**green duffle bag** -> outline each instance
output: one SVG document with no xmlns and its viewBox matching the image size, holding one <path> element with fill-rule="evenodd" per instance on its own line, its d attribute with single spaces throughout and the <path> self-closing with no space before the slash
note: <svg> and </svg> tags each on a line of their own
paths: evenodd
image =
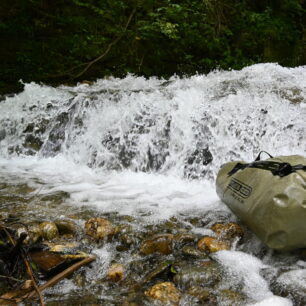
<svg viewBox="0 0 306 306">
<path fill-rule="evenodd" d="M 246 163 L 242 161 L 230 162 L 222 166 L 218 174 L 216 184 L 217 194 L 226 205 L 268 246 L 273 249 L 282 250 L 290 250 L 298 248 L 306 248 L 306 158 L 298 155 L 276 157 L 261 161 L 259 153 L 258 159 L 251 163 Z"/>
</svg>

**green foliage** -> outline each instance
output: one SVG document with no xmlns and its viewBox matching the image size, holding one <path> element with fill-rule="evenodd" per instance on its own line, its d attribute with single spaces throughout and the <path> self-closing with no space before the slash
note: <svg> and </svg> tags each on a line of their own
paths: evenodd
<svg viewBox="0 0 306 306">
<path fill-rule="evenodd" d="M 93 79 L 107 75 L 123 76 L 128 72 L 149 76 L 154 75 L 167 77 L 173 74 L 184 74 L 205 73 L 217 68 L 228 69 L 238 69 L 257 62 L 278 62 L 283 65 L 291 66 L 306 64 L 305 2 L 301 0 L 169 0 L 33 0 L 18 0 L 14 1 L 2 0 L 2 9 L 0 13 L 0 32 L 1 42 L 0 93 L 14 90 L 19 79 L 57 84 L 85 79 Z M 110 46 L 110 51 L 92 66 L 78 79 L 73 79 L 88 63 L 103 54 Z M 126 31 L 125 27 L 129 17 L 135 7 L 136 11 Z"/>
</svg>

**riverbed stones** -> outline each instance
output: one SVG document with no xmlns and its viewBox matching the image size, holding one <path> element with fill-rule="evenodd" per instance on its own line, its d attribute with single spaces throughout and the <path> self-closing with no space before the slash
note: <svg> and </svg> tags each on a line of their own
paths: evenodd
<svg viewBox="0 0 306 306">
<path fill-rule="evenodd" d="M 107 278 L 111 281 L 116 282 L 121 281 L 124 277 L 124 267 L 123 265 L 118 263 L 115 263 L 111 265 L 107 273 Z"/>
<path fill-rule="evenodd" d="M 171 254 L 173 250 L 173 240 L 174 236 L 171 234 L 158 234 L 160 235 L 155 235 L 150 239 L 146 240 L 141 244 L 140 249 L 140 253 L 144 255 L 149 255 L 154 253 L 158 253 L 166 255 Z"/>
<path fill-rule="evenodd" d="M 240 225 L 239 225 L 236 223 L 215 223 L 211 228 L 216 234 L 218 236 L 224 239 L 229 239 L 240 238 L 243 236 L 244 232 Z"/>
<path fill-rule="evenodd" d="M 85 222 L 85 230 L 86 234 L 90 236 L 96 240 L 110 239 L 115 233 L 115 228 L 111 222 L 106 219 L 102 218 L 92 218 Z"/>
<path fill-rule="evenodd" d="M 187 289 L 195 286 L 206 287 L 213 286 L 221 280 L 221 275 L 222 271 L 218 263 L 211 261 L 205 261 L 196 265 L 190 264 L 185 264 L 181 266 L 176 267 L 177 272 L 173 279 L 175 284 L 180 288 Z"/>
<path fill-rule="evenodd" d="M 198 246 L 199 250 L 209 253 L 212 253 L 217 252 L 223 250 L 229 250 L 231 246 L 229 241 L 225 240 L 222 240 L 218 238 L 207 236 L 205 237 L 204 237 L 198 241 Z"/>
<path fill-rule="evenodd" d="M 174 305 L 178 305 L 181 297 L 180 291 L 178 290 L 172 282 L 163 282 L 154 285 L 146 291 L 145 290 L 145 295 L 153 299 L 158 300 L 163 303 L 166 304 Z"/>
<path fill-rule="evenodd" d="M 42 237 L 47 240 L 51 240 L 59 236 L 59 232 L 57 227 L 55 223 L 53 222 L 49 222 L 47 221 L 40 224 L 40 228 L 42 233 Z"/>
</svg>

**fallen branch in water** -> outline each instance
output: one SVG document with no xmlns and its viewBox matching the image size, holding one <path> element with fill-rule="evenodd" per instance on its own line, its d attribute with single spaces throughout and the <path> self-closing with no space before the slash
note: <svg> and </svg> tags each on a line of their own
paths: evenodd
<svg viewBox="0 0 306 306">
<path fill-rule="evenodd" d="M 60 281 L 68 276 L 81 267 L 95 260 L 95 257 L 91 256 L 90 257 L 83 259 L 83 260 L 76 263 L 71 266 L 55 276 L 44 284 L 42 285 L 38 288 L 40 292 L 49 287 L 51 287 L 58 283 Z M 16 300 L 17 303 L 21 302 L 26 299 L 29 299 L 33 297 L 37 294 L 37 290 L 34 290 L 27 294 L 26 294 L 21 298 Z"/>
</svg>

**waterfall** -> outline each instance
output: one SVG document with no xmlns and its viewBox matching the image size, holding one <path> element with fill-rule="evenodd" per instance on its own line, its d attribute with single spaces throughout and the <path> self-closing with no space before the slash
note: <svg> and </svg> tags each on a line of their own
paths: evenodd
<svg viewBox="0 0 306 306">
<path fill-rule="evenodd" d="M 45 158 L 61 155 L 77 164 L 105 170 L 117 170 L 127 169 L 137 172 L 150 172 L 175 175 L 181 177 L 214 179 L 221 164 L 230 160 L 243 159 L 251 161 L 260 150 L 268 151 L 273 155 L 296 154 L 306 155 L 305 141 L 306 129 L 305 119 L 306 109 L 306 67 L 284 68 L 275 64 L 258 64 L 239 71 L 215 71 L 208 74 L 183 78 L 173 77 L 167 81 L 154 78 L 147 79 L 130 75 L 122 79 L 111 78 L 99 80 L 92 85 L 80 84 L 75 87 L 62 86 L 55 88 L 33 83 L 26 84 L 23 92 L 0 102 L 0 156 L 7 158 L 22 156 L 35 156 Z"/>
</svg>

